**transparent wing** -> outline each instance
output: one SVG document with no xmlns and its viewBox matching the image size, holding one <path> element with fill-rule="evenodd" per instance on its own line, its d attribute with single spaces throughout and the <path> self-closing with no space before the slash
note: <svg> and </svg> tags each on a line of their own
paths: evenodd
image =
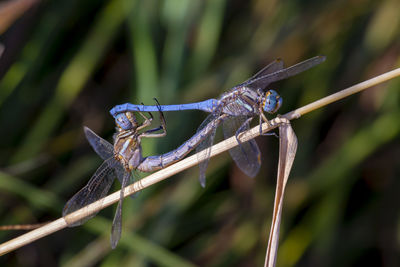
<svg viewBox="0 0 400 267">
<path fill-rule="evenodd" d="M 64 207 L 63 212 L 63 216 L 67 216 L 66 215 L 82 208 L 106 196 L 109 191 L 112 184 L 115 178 L 113 170 L 110 166 L 109 161 L 115 161 L 115 158 L 110 158 L 102 163 L 93 175 L 85 187 L 84 187 L 78 192 L 68 201 Z M 89 215 L 80 221 L 74 223 L 67 226 L 72 227 L 80 225 L 96 215 L 97 213 Z"/>
<path fill-rule="evenodd" d="M 113 157 L 114 151 L 113 145 L 104 139 L 99 136 L 95 133 L 89 128 L 85 126 L 84 129 L 85 135 L 89 143 L 97 154 L 104 160 L 108 159 L 112 157 Z"/>
<path fill-rule="evenodd" d="M 114 156 L 114 150 L 113 145 L 104 139 L 100 137 L 89 128 L 88 127 L 84 127 L 84 129 L 85 135 L 90 144 L 97 154 L 104 160 L 105 160 Z M 108 163 L 110 168 L 112 168 L 115 176 L 119 181 L 122 185 L 124 175 L 127 173 L 123 166 L 118 161 L 114 160 L 109 160 Z M 135 194 L 130 197 L 134 198 L 136 194 Z M 133 183 L 134 181 L 132 180 L 129 184 Z"/>
<path fill-rule="evenodd" d="M 325 61 L 326 58 L 323 56 L 317 56 L 294 65 L 284 69 L 279 70 L 269 74 L 263 75 L 265 76 L 260 76 L 256 74 L 257 78 L 248 80 L 239 86 L 245 86 L 250 87 L 256 89 L 260 88 L 263 89 L 271 83 L 285 79 L 292 76 L 296 75 L 317 65 Z"/>
<path fill-rule="evenodd" d="M 127 185 L 134 184 L 132 183 L 136 182 L 136 177 L 133 177 L 134 172 L 129 172 L 125 170 L 125 169 L 119 161 L 115 160 L 113 161 L 109 161 L 109 165 L 113 170 L 115 176 L 119 181 L 121 184 L 121 185 L 123 184 L 125 175 L 129 174 L 129 181 Z M 136 197 L 138 193 L 136 193 L 130 196 L 132 198 L 136 198 Z"/>
<path fill-rule="evenodd" d="M 108 163 L 111 169 L 112 167 L 114 174 L 121 184 L 123 183 L 123 179 L 125 175 L 126 174 L 128 173 L 119 161 L 115 160 L 111 161 L 108 162 Z"/>
<path fill-rule="evenodd" d="M 242 142 L 237 146 L 230 149 L 229 152 L 236 164 L 247 176 L 251 177 L 255 177 L 259 171 L 261 164 L 261 153 L 257 144 L 254 139 L 253 139 L 246 142 Z M 249 130 L 249 124 L 248 117 L 244 116 L 237 116 L 233 117 L 230 117 L 223 121 L 223 131 L 225 139 L 235 136 L 236 132 L 239 130 L 238 134 L 245 131 Z"/>
<path fill-rule="evenodd" d="M 120 200 L 119 200 L 115 216 L 114 216 L 111 233 L 111 245 L 112 249 L 115 249 L 121 237 L 122 225 L 122 205 L 124 197 L 124 188 L 128 185 L 130 177 L 130 174 L 126 172 L 122 180 L 123 180 L 121 187 Z"/>
<path fill-rule="evenodd" d="M 284 67 L 284 61 L 281 59 L 277 59 L 272 62 L 259 71 L 254 75 L 250 78 L 243 83 L 246 83 L 255 79 L 266 75 L 283 69 Z"/>
<path fill-rule="evenodd" d="M 215 127 L 211 130 L 207 137 L 196 147 L 196 153 L 198 153 L 198 160 L 200 161 L 199 166 L 199 180 L 202 187 L 205 187 L 206 183 L 206 175 L 205 175 L 208 165 L 210 158 L 211 151 L 211 147 L 213 143 L 216 131 L 218 125 L 219 124 L 215 123 Z M 213 113 L 208 116 L 202 123 L 198 129 L 197 133 L 205 127 L 211 122 L 216 120 L 219 116 L 218 115 Z"/>
<path fill-rule="evenodd" d="M 131 174 L 129 178 L 129 182 L 128 185 L 132 184 L 140 180 L 140 176 L 134 171 L 132 172 L 131 173 Z M 140 195 L 141 193 L 141 191 L 139 191 L 129 196 L 132 197 L 130 198 L 134 199 Z"/>
</svg>

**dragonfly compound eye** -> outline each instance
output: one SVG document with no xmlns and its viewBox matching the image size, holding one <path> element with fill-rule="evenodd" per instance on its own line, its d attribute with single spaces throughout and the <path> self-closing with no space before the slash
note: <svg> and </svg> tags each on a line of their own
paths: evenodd
<svg viewBox="0 0 400 267">
<path fill-rule="evenodd" d="M 265 95 L 265 99 L 263 103 L 263 108 L 265 112 L 271 113 L 271 114 L 276 112 L 280 107 L 282 104 L 282 99 L 278 93 L 274 90 L 268 90 Z"/>
<path fill-rule="evenodd" d="M 126 113 L 120 113 L 115 116 L 115 121 L 118 127 L 122 128 L 124 130 L 129 130 L 133 128 L 131 121 L 125 114 Z"/>
</svg>

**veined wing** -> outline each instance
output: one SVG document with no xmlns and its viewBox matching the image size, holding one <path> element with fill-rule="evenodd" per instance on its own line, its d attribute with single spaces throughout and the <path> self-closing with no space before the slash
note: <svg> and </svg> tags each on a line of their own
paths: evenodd
<svg viewBox="0 0 400 267">
<path fill-rule="evenodd" d="M 259 76 L 256 74 L 258 77 L 254 79 L 249 80 L 241 84 L 240 86 L 245 86 L 250 87 L 255 89 L 259 88 L 263 89 L 271 83 L 285 79 L 292 76 L 296 75 L 317 65 L 325 61 L 326 57 L 324 56 L 317 56 L 294 65 L 274 72 L 263 76 Z"/>
<path fill-rule="evenodd" d="M 115 160 L 111 160 L 107 161 L 109 166 L 113 171 L 115 176 L 119 181 L 122 185 L 123 181 L 123 177 L 127 174 L 131 174 L 127 172 L 120 162 L 114 159 Z"/>
<path fill-rule="evenodd" d="M 116 177 L 122 185 L 124 175 L 128 173 L 120 163 L 116 160 L 108 160 L 106 159 L 112 158 L 114 154 L 114 150 L 113 145 L 93 132 L 90 128 L 84 126 L 85 135 L 90 144 L 95 151 L 100 157 L 108 162 L 109 167 L 113 169 L 115 177 Z M 136 194 L 135 194 L 130 197 L 134 198 Z M 134 182 L 134 180 L 131 180 L 130 184 Z"/>
<path fill-rule="evenodd" d="M 133 184 L 141 179 L 137 172 L 133 171 L 129 173 L 120 165 L 122 169 L 123 172 L 124 170 L 124 173 L 117 177 L 125 177 L 125 175 L 129 175 L 128 177 L 128 181 L 126 185 L 125 186 Z M 138 197 L 141 193 L 141 191 L 139 191 L 135 193 L 131 195 L 130 194 L 130 198 L 134 199 Z M 122 178 L 123 179 L 118 178 L 122 186 L 123 183 L 124 185 L 124 179 Z"/>
<path fill-rule="evenodd" d="M 104 160 L 106 160 L 114 156 L 114 149 L 112 144 L 107 141 L 99 136 L 95 133 L 89 128 L 85 126 L 84 129 L 85 135 L 89 143 L 96 153 Z"/>
<path fill-rule="evenodd" d="M 129 173 L 125 173 L 124 177 L 123 177 L 121 185 L 120 198 L 117 208 L 116 213 L 113 220 L 111 234 L 111 246 L 113 250 L 117 245 L 121 237 L 122 225 L 122 205 L 124 197 L 124 189 L 128 184 L 130 177 Z"/>
<path fill-rule="evenodd" d="M 255 177 L 259 171 L 261 164 L 261 153 L 257 144 L 254 139 L 252 139 L 246 142 L 242 142 L 237 146 L 230 149 L 229 152 L 236 164 L 247 176 L 251 177 Z M 249 121 L 247 121 L 248 117 L 244 116 L 234 116 L 227 119 L 223 121 L 223 130 L 225 139 L 235 136 L 237 130 L 240 129 L 241 132 L 247 131 L 249 128 Z"/>
<path fill-rule="evenodd" d="M 241 84 L 247 83 L 258 78 L 266 75 L 283 69 L 284 67 L 284 61 L 281 59 L 277 59 L 272 62 L 259 71 L 250 78 Z M 241 86 L 240 84 L 239 86 Z"/>
<path fill-rule="evenodd" d="M 113 168 L 110 167 L 110 162 L 115 160 L 114 158 L 110 158 L 102 163 L 93 175 L 85 187 L 84 187 L 78 192 L 68 201 L 64 207 L 63 212 L 63 216 L 67 216 L 66 215 L 82 208 L 106 196 L 109 191 L 112 184 L 115 178 Z M 97 213 L 89 215 L 80 221 L 67 225 L 70 227 L 72 227 L 80 225 L 96 215 Z"/>
<path fill-rule="evenodd" d="M 219 115 L 214 113 L 212 113 L 205 119 L 199 127 L 197 132 L 201 131 L 204 127 L 206 127 L 209 123 L 213 121 L 215 122 L 215 126 L 210 132 L 206 138 L 196 147 L 196 153 L 198 153 L 198 160 L 200 161 L 199 166 L 199 180 L 202 187 L 205 187 L 206 183 L 206 169 L 207 169 L 210 158 L 211 151 L 211 147 L 213 143 L 216 131 L 217 128 L 219 124 L 217 122 Z"/>
</svg>

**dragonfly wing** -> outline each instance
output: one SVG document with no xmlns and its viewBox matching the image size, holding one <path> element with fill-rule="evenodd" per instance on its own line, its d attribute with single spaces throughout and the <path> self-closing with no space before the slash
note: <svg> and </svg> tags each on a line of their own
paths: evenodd
<svg viewBox="0 0 400 267">
<path fill-rule="evenodd" d="M 84 129 L 85 135 L 89 143 L 97 154 L 104 160 L 113 157 L 114 151 L 113 145 L 104 139 L 99 136 L 95 133 L 89 128 L 85 126 Z"/>
<path fill-rule="evenodd" d="M 283 69 L 284 67 L 284 61 L 281 59 L 277 59 L 272 62 L 259 71 L 254 75 L 243 83 L 247 83 L 253 80 L 266 75 Z"/>
<path fill-rule="evenodd" d="M 123 179 L 126 173 L 128 173 L 119 161 L 115 160 L 113 161 L 109 161 L 108 163 L 110 168 L 112 168 L 114 172 L 114 174 L 121 184 L 123 183 Z"/>
<path fill-rule="evenodd" d="M 261 153 L 257 144 L 254 139 L 252 139 L 246 142 L 242 142 L 237 146 L 230 149 L 229 152 L 236 164 L 247 176 L 251 177 L 255 177 L 259 171 L 261 164 Z M 249 130 L 249 123 L 246 116 L 237 116 L 231 117 L 223 121 L 223 130 L 225 139 L 235 136 L 237 130 L 239 129 L 243 132 Z"/>
<path fill-rule="evenodd" d="M 129 180 L 128 184 L 132 184 L 136 181 L 135 180 L 133 177 L 132 173 L 126 171 L 125 169 L 119 161 L 115 160 L 113 161 L 109 161 L 109 166 L 113 169 L 115 177 L 118 179 L 121 184 L 123 184 L 124 181 L 123 180 L 125 175 L 128 174 L 129 174 Z M 134 194 L 129 197 L 134 198 L 136 197 L 136 194 Z"/>
<path fill-rule="evenodd" d="M 317 65 L 325 61 L 326 58 L 323 56 L 317 56 L 294 65 L 284 69 L 276 71 L 272 73 L 252 79 L 242 84 L 242 86 L 246 86 L 255 89 L 259 88 L 263 89 L 271 83 L 285 79 L 292 76 L 296 75 Z"/>
<path fill-rule="evenodd" d="M 114 179 L 113 169 L 111 169 L 108 161 L 114 161 L 114 158 L 110 158 L 109 160 L 104 161 L 92 176 L 87 185 L 78 192 L 68 201 L 64 207 L 63 212 L 63 217 L 90 204 L 106 196 L 109 191 Z M 80 225 L 96 215 L 98 213 L 94 213 L 77 222 L 69 224 L 68 226 L 72 227 Z"/>
<path fill-rule="evenodd" d="M 211 130 L 207 137 L 196 147 L 196 153 L 198 153 L 199 169 L 200 169 L 199 180 L 202 187 L 204 188 L 206 184 L 206 175 L 205 175 L 208 165 L 210 158 L 211 151 L 211 147 L 213 143 L 216 131 L 218 125 L 219 124 L 215 123 L 215 127 Z M 205 127 L 211 122 L 217 120 L 218 116 L 217 114 L 210 114 L 202 123 L 198 129 L 197 133 Z"/>
<path fill-rule="evenodd" d="M 140 176 L 135 172 L 131 172 L 131 174 L 129 178 L 129 183 L 127 184 L 133 184 L 138 181 L 140 180 Z M 134 199 L 140 195 L 141 191 L 139 191 L 135 193 L 129 196 L 133 199 Z"/>
<path fill-rule="evenodd" d="M 126 172 L 122 180 L 123 180 L 121 187 L 120 196 L 120 200 L 119 200 L 117 208 L 116 213 L 113 220 L 111 234 L 111 245 L 112 249 L 115 249 L 121 237 L 122 225 L 122 205 L 124 197 L 124 189 L 128 184 L 130 178 L 130 174 Z"/>
</svg>

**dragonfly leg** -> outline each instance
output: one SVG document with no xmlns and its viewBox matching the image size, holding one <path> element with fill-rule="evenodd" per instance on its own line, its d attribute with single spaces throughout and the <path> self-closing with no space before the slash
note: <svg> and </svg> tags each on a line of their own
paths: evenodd
<svg viewBox="0 0 400 267">
<path fill-rule="evenodd" d="M 270 133 L 272 132 L 266 132 L 268 133 L 263 133 L 262 136 L 274 136 L 279 139 L 279 136 L 274 132 Z"/>
<path fill-rule="evenodd" d="M 166 127 L 166 122 L 162 110 L 161 112 L 161 108 L 159 102 L 154 98 L 157 104 L 157 107 L 159 111 L 160 117 L 160 121 L 161 125 L 158 127 L 147 131 L 141 134 L 140 137 L 148 137 L 157 138 L 166 136 L 167 132 Z M 155 134 L 153 133 L 161 130 L 164 132 Z"/>
<path fill-rule="evenodd" d="M 161 123 L 161 127 L 165 130 L 164 131 L 166 135 L 166 121 L 163 113 L 161 109 L 161 107 L 157 99 L 155 97 L 154 99 L 156 102 L 157 107 L 159 112 L 159 116 L 160 116 L 159 118 Z"/>
<path fill-rule="evenodd" d="M 136 129 L 139 130 L 140 130 L 149 126 L 150 126 L 153 119 L 153 115 L 149 112 L 148 111 L 150 118 L 146 117 L 142 112 L 138 111 L 137 111 L 142 117 L 144 120 L 142 124 L 143 125 L 141 125 Z"/>
<path fill-rule="evenodd" d="M 271 127 L 271 125 L 269 121 L 266 117 L 265 114 L 264 115 L 262 108 L 261 110 L 261 106 L 259 112 L 260 110 L 260 116 L 261 116 L 263 121 L 266 123 L 267 123 L 268 126 Z"/>
<path fill-rule="evenodd" d="M 165 128 L 163 126 L 159 126 L 159 127 L 149 130 L 139 135 L 139 139 L 143 137 L 147 138 L 149 137 L 154 138 L 158 138 L 166 136 L 167 133 Z M 164 130 L 163 131 L 162 133 L 152 133 L 160 130 Z"/>
<path fill-rule="evenodd" d="M 150 121 L 154 120 L 153 119 L 153 116 L 151 112 L 146 112 L 148 113 L 150 117 Z M 145 103 L 141 102 L 142 106 L 144 106 L 144 104 Z"/>
<path fill-rule="evenodd" d="M 270 127 L 271 125 L 269 121 L 266 117 L 263 110 L 263 103 L 261 102 L 258 106 L 258 111 L 260 115 L 260 135 L 261 133 L 261 117 L 263 121 Z M 260 99 L 262 99 L 262 95 L 263 93 L 260 89 L 258 91 L 257 89 L 258 96 L 259 94 Z"/>
<path fill-rule="evenodd" d="M 276 133 L 268 133 L 270 132 L 264 133 L 262 131 L 262 121 L 266 122 L 269 125 L 267 126 L 271 126 L 271 125 L 263 113 L 262 114 L 261 116 L 260 114 L 259 121 L 259 132 L 261 136 L 268 136 L 272 135 L 276 137 L 278 137 Z"/>
</svg>

